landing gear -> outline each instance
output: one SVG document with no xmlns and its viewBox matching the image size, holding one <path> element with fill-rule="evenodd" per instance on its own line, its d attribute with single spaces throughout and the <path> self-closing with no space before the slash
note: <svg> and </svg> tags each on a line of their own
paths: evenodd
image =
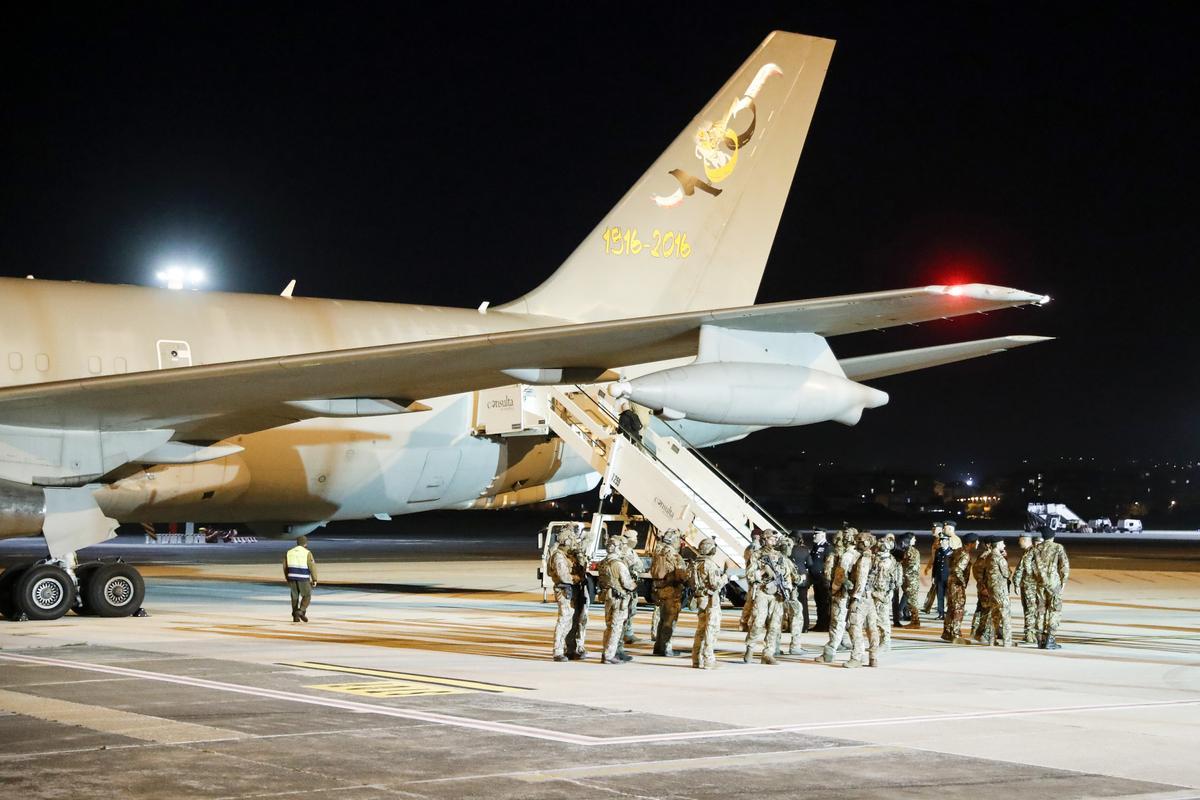
<svg viewBox="0 0 1200 800">
<path fill-rule="evenodd" d="M 52 620 L 60 618 L 73 608 L 78 614 L 108 617 L 132 616 L 140 612 L 144 594 L 144 581 L 136 569 L 122 562 L 88 562 L 68 571 L 59 560 L 15 564 L 0 574 L 0 615 L 11 620 Z"/>
</svg>

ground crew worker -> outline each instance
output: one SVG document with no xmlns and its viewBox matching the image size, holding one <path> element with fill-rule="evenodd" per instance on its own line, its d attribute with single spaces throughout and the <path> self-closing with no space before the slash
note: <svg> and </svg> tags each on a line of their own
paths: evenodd
<svg viewBox="0 0 1200 800">
<path fill-rule="evenodd" d="M 307 548 L 308 538 L 303 535 L 296 540 L 296 545 L 285 553 L 283 566 L 285 579 L 289 586 L 291 596 L 292 618 L 293 622 L 308 622 L 306 614 L 311 598 L 311 589 L 317 585 L 317 577 L 313 555 Z"/>
<path fill-rule="evenodd" d="M 909 616 L 908 628 L 921 628 L 918 604 L 918 598 L 920 590 L 920 555 L 916 545 L 916 538 L 915 534 L 910 533 L 905 536 L 901 565 L 903 573 L 903 603 L 907 608 Z M 943 604 L 939 603 L 939 613 Z M 944 588 L 941 592 L 944 598 Z"/>
<path fill-rule="evenodd" d="M 702 669 L 714 669 L 717 665 L 714 652 L 720 631 L 721 609 L 721 591 L 728 579 L 725 566 L 718 561 L 716 544 L 707 538 L 700 542 L 697 549 L 700 557 L 691 563 L 689 579 L 697 609 L 697 621 L 692 650 L 692 667 Z"/>
<path fill-rule="evenodd" d="M 985 578 L 987 583 L 991 614 L 990 627 L 993 637 L 993 644 L 1004 647 L 1011 647 L 1013 643 L 1010 616 L 1010 573 L 1004 539 L 998 539 L 994 545 L 992 555 Z"/>
<path fill-rule="evenodd" d="M 747 574 L 747 580 L 755 585 L 754 601 L 743 661 L 751 664 L 755 650 L 762 645 L 761 663 L 770 665 L 777 664 L 774 654 L 778 646 L 782 623 L 783 605 L 790 599 L 785 576 L 785 560 L 777 548 L 776 534 L 770 530 L 763 537 L 763 546 L 754 562 L 754 569 Z"/>
<path fill-rule="evenodd" d="M 638 414 L 634 411 L 630 402 L 626 400 L 621 403 L 621 410 L 618 417 L 618 426 L 620 431 L 635 444 L 641 444 L 641 433 L 643 426 L 642 421 Z"/>
<path fill-rule="evenodd" d="M 641 576 L 643 566 L 641 558 L 637 552 L 638 542 L 638 535 L 636 530 L 632 528 L 626 528 L 622 534 L 626 548 L 625 560 L 636 583 Z M 635 633 L 634 626 L 635 616 L 637 612 L 638 598 L 636 591 L 628 598 L 628 605 L 623 632 L 623 644 L 632 644 L 642 641 Z M 651 637 L 654 638 L 657 622 L 657 608 L 652 619 Z M 624 653 L 623 645 L 620 652 Z"/>
<path fill-rule="evenodd" d="M 880 625 L 876 614 L 877 610 L 875 595 L 880 576 L 881 560 L 875 546 L 876 542 L 871 534 L 864 532 L 859 534 L 858 547 L 861 554 L 855 563 L 852 575 L 853 589 L 849 597 L 849 625 L 851 644 L 851 656 L 844 666 L 848 668 L 861 668 L 866 654 L 868 666 L 877 667 L 880 644 Z"/>
<path fill-rule="evenodd" d="M 931 565 L 932 583 L 930 591 L 936 594 L 937 602 L 937 619 L 944 620 L 945 616 L 945 604 L 950 571 L 950 562 L 954 551 L 949 537 L 943 533 L 938 540 L 938 545 L 934 552 L 934 556 Z"/>
<path fill-rule="evenodd" d="M 1018 566 L 1013 575 L 1013 586 L 1021 598 L 1023 617 L 1023 641 L 1028 644 L 1037 644 L 1038 592 L 1034 571 L 1035 548 L 1044 540 L 1040 532 L 1031 537 L 1027 535 L 1019 538 L 1019 545 L 1023 551 Z"/>
<path fill-rule="evenodd" d="M 801 637 L 803 630 L 805 613 L 800 600 L 801 586 L 806 583 L 807 575 L 799 572 L 793 559 L 795 543 L 791 538 L 781 533 L 777 533 L 778 549 L 783 558 L 784 576 L 786 586 L 788 590 L 788 596 L 783 606 L 782 631 L 789 635 L 788 655 L 797 655 L 802 652 Z M 782 647 L 782 633 L 776 653 L 778 655 Z"/>
<path fill-rule="evenodd" d="M 953 642 L 959 637 L 966 604 L 966 590 L 970 577 L 971 557 L 976 548 L 978 536 L 969 532 L 962 537 L 963 547 L 954 551 L 950 558 L 947 586 L 947 606 L 943 631 L 941 638 L 948 642 Z"/>
<path fill-rule="evenodd" d="M 1038 642 L 1039 649 L 1061 649 L 1061 645 L 1056 643 L 1055 636 L 1060 623 L 1063 593 L 1068 580 L 1070 567 L 1065 549 L 1055 541 L 1055 531 L 1047 530 L 1044 534 L 1044 542 L 1035 549 L 1035 577 L 1039 592 L 1040 608 L 1040 620 Z"/>
<path fill-rule="evenodd" d="M 629 598 L 636 590 L 636 582 L 631 575 L 625 559 L 625 542 L 621 536 L 613 536 L 608 539 L 606 556 L 599 569 L 602 597 L 604 602 L 606 627 L 604 636 L 601 663 L 620 664 L 633 659 L 621 651 L 624 620 L 629 608 Z"/>
<path fill-rule="evenodd" d="M 931 574 L 933 581 L 926 596 L 922 611 L 930 614 L 937 592 L 937 583 L 934 568 L 938 550 L 942 547 L 943 527 L 940 523 L 934 523 L 931 528 L 932 536 L 930 561 L 927 566 L 927 574 Z M 943 603 L 939 602 L 938 617 L 942 618 L 944 611 Z"/>
<path fill-rule="evenodd" d="M 570 659 L 583 659 L 586 655 L 585 646 L 588 615 L 588 602 L 585 575 L 587 556 L 582 552 L 580 541 L 572 535 L 565 535 L 559 539 L 549 561 L 547 570 L 554 584 L 554 592 L 558 610 L 553 647 L 553 661 L 564 662 Z"/>
<path fill-rule="evenodd" d="M 659 656 L 674 656 L 671 641 L 681 608 L 684 586 L 688 576 L 687 566 L 680 552 L 680 534 L 678 530 L 667 530 L 654 552 L 650 569 L 658 613 L 658 621 L 653 654 Z"/>
<path fill-rule="evenodd" d="M 977 595 L 977 602 L 971 623 L 971 639 L 987 644 L 991 644 L 991 607 L 993 601 L 986 578 L 994 553 L 996 537 L 988 536 L 980 540 L 982 547 L 979 555 L 971 565 L 971 576 L 975 583 Z"/>
<path fill-rule="evenodd" d="M 830 581 L 826 573 L 826 564 L 831 562 L 831 546 L 828 541 L 825 531 L 817 529 L 812 533 L 812 545 L 809 551 L 809 572 L 816 609 L 816 624 L 809 629 L 819 632 L 828 632 L 830 622 L 831 590 Z"/>
<path fill-rule="evenodd" d="M 846 631 L 848 608 L 853 586 L 852 574 L 854 566 L 860 557 L 860 552 L 854 545 L 859 533 L 853 527 L 839 532 L 843 549 L 837 564 L 832 570 L 833 576 L 831 586 L 831 615 L 828 640 L 821 654 L 814 660 L 832 663 L 836 652 L 842 644 Z M 837 551 L 837 536 L 835 536 L 835 555 Z"/>
<path fill-rule="evenodd" d="M 879 648 L 881 652 L 890 652 L 892 619 L 892 596 L 903 579 L 903 573 L 899 562 L 895 559 L 893 552 L 895 540 L 893 534 L 887 534 L 875 545 L 876 573 L 872 597 L 876 607 L 875 617 L 879 632 Z"/>
</svg>

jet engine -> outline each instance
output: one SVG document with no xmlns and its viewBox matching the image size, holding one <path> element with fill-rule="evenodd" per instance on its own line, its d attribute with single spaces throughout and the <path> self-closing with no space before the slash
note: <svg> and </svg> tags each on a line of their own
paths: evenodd
<svg viewBox="0 0 1200 800">
<path fill-rule="evenodd" d="M 665 416 L 711 423 L 757 426 L 797 426 L 832 420 L 847 425 L 857 424 L 865 408 L 878 408 L 890 400 L 886 393 L 831 373 L 803 366 L 761 363 L 709 362 L 669 369 L 616 383 L 610 393 L 615 397 L 628 397 L 635 403 L 663 412 Z"/>
<path fill-rule="evenodd" d="M 12 482 L 0 479 L 0 538 L 33 535 L 41 531 L 45 513 L 45 502 L 44 493 L 41 488 Z"/>
</svg>

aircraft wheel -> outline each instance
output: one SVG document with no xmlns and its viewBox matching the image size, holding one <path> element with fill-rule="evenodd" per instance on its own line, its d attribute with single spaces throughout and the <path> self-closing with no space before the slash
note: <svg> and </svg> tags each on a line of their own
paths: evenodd
<svg viewBox="0 0 1200 800">
<path fill-rule="evenodd" d="M 84 604 L 89 613 L 104 617 L 118 617 L 131 615 L 141 607 L 144 596 L 144 582 L 137 570 L 127 564 L 116 563 L 99 565 L 87 576 Z"/>
<path fill-rule="evenodd" d="M 31 565 L 27 562 L 14 564 L 5 569 L 0 575 L 0 614 L 9 619 L 17 619 L 21 613 L 18 606 L 16 596 L 17 584 L 20 578 Z"/>
<path fill-rule="evenodd" d="M 17 582 L 16 596 L 17 606 L 31 620 L 53 620 L 61 618 L 75 604 L 76 590 L 74 582 L 64 569 L 52 564 L 41 564 L 28 568 Z"/>
</svg>

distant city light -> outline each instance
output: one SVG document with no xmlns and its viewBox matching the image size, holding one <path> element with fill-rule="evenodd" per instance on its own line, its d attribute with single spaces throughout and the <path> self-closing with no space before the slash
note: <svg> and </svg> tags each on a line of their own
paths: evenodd
<svg viewBox="0 0 1200 800">
<path fill-rule="evenodd" d="M 974 479 L 972 478 L 967 478 L 965 482 L 968 487 L 973 487 L 974 485 Z"/>
<path fill-rule="evenodd" d="M 181 290 L 185 288 L 196 289 L 206 281 L 206 275 L 203 269 L 194 265 L 178 263 L 169 263 L 162 269 L 156 272 L 156 278 L 165 284 L 168 289 L 175 290 Z"/>
</svg>

